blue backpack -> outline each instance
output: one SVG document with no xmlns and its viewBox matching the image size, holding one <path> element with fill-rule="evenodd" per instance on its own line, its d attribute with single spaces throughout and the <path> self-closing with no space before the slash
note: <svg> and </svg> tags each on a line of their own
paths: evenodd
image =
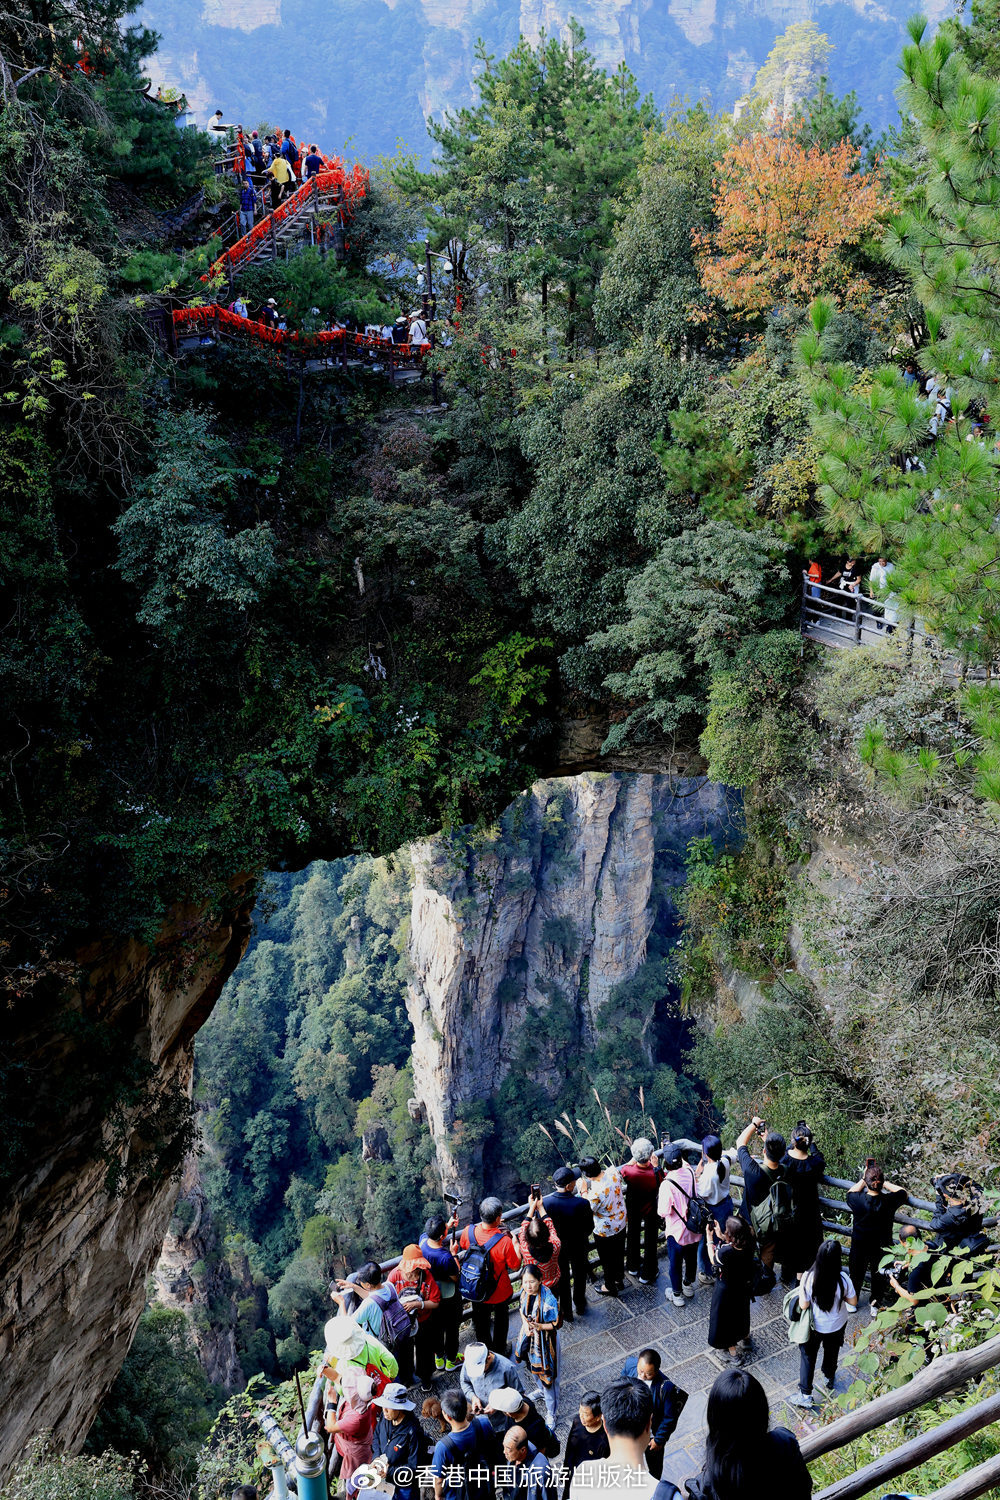
<svg viewBox="0 0 1000 1500">
<path fill-rule="evenodd" d="M 507 1232 L 503 1228 L 490 1237 L 484 1245 L 480 1245 L 475 1237 L 474 1227 L 469 1228 L 470 1247 L 462 1253 L 460 1261 L 460 1273 L 459 1290 L 462 1297 L 473 1303 L 484 1302 L 495 1292 L 498 1282 L 490 1252 Z"/>
</svg>

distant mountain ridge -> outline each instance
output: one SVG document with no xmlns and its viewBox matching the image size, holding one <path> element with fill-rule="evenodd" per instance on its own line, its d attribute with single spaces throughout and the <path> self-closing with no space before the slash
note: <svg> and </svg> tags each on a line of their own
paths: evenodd
<svg viewBox="0 0 1000 1500">
<path fill-rule="evenodd" d="M 865 116 L 877 130 L 895 121 L 899 58 L 912 0 L 619 0 L 336 0 L 332 6 L 324 0 L 147 0 L 141 18 L 162 35 L 161 49 L 150 65 L 154 80 L 184 88 L 200 124 L 219 106 L 227 118 L 253 127 L 263 120 L 319 139 L 327 150 L 348 146 L 355 156 L 366 159 L 394 151 L 400 142 L 423 154 L 429 150 L 425 119 L 471 100 L 477 38 L 482 37 L 491 53 L 502 54 L 515 45 L 521 32 L 533 40 L 543 30 L 560 35 L 572 16 L 584 26 L 590 51 L 610 70 L 623 58 L 661 108 L 679 94 L 727 110 L 745 93 L 776 39 L 792 22 L 813 20 L 835 45 L 828 71 L 835 91 L 857 90 Z M 952 10 L 951 0 L 932 0 L 924 9 L 933 23 Z"/>
</svg>

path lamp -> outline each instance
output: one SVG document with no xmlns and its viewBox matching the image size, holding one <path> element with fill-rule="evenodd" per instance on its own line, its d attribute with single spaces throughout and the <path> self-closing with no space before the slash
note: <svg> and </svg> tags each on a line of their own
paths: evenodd
<svg viewBox="0 0 1000 1500">
<path fill-rule="evenodd" d="M 298 1500 L 327 1500 L 325 1451 L 322 1439 L 316 1434 L 302 1432 L 295 1445 L 296 1458 L 295 1463 Z"/>
<path fill-rule="evenodd" d="M 443 271 L 454 274 L 455 269 L 452 259 L 445 252 L 432 252 L 425 241 L 425 269 L 417 276 L 417 287 L 423 294 L 424 313 L 429 320 L 433 320 L 436 315 L 435 297 L 433 287 L 433 270 L 431 262 L 432 257 L 443 259 Z M 436 370 L 432 375 L 432 399 L 437 406 L 439 398 L 438 376 Z M 434 347 L 434 338 L 433 329 L 428 329 L 432 351 Z"/>
</svg>

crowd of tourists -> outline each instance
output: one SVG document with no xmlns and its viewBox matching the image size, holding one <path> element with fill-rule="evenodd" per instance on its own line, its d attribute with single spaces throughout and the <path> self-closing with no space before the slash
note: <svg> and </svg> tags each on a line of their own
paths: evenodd
<svg viewBox="0 0 1000 1500">
<path fill-rule="evenodd" d="M 632 1141 L 630 1161 L 620 1167 L 589 1157 L 556 1170 L 551 1193 L 533 1185 L 521 1225 L 509 1227 L 498 1197 L 482 1199 L 478 1219 L 460 1229 L 457 1215 L 432 1217 L 387 1275 L 374 1260 L 330 1285 L 338 1313 L 325 1327 L 325 1426 L 335 1445 L 348 1495 L 390 1484 L 401 1500 L 418 1500 L 421 1484 L 440 1500 L 488 1500 L 525 1487 L 536 1500 L 627 1488 L 652 1496 L 688 1396 L 664 1373 L 661 1351 L 650 1347 L 625 1360 L 615 1379 L 581 1397 L 563 1446 L 555 1436 L 560 1394 L 560 1327 L 588 1314 L 589 1254 L 594 1245 L 601 1269 L 598 1296 L 621 1297 L 627 1278 L 650 1287 L 659 1280 L 658 1241 L 661 1223 L 666 1235 L 666 1302 L 683 1308 L 702 1291 L 709 1298 L 708 1345 L 723 1370 L 711 1390 L 704 1469 L 686 1484 L 693 1500 L 735 1500 L 778 1492 L 788 1500 L 811 1494 L 809 1475 L 792 1433 L 770 1428 L 766 1395 L 744 1366 L 752 1352 L 751 1303 L 782 1279 L 786 1317 L 799 1327 L 799 1389 L 790 1404 L 811 1408 L 817 1363 L 827 1391 L 833 1391 L 846 1329 L 868 1279 L 873 1310 L 895 1295 L 913 1303 L 933 1283 L 935 1255 L 986 1247 L 980 1186 L 958 1172 L 938 1178 L 936 1210 L 919 1256 L 914 1226 L 895 1222 L 908 1194 L 871 1159 L 845 1199 L 853 1221 L 846 1267 L 838 1238 L 824 1238 L 821 1193 L 826 1161 L 807 1124 L 799 1120 L 788 1140 L 755 1117 L 728 1150 L 716 1134 L 700 1143 Z M 463 1303 L 470 1302 L 474 1340 L 459 1350 Z M 432 1382 L 455 1371 L 460 1379 L 436 1396 Z M 885 1269 L 898 1229 L 900 1259 Z M 655 1500 L 680 1493 L 664 1482 Z M 733 1190 L 735 1168 L 743 1180 L 738 1202 Z"/>
</svg>

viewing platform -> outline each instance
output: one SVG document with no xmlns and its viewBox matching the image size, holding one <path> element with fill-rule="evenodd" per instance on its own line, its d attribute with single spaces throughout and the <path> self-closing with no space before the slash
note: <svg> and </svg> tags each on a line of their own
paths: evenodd
<svg viewBox="0 0 1000 1500">
<path fill-rule="evenodd" d="M 665 1448 L 663 1477 L 679 1485 L 698 1473 L 702 1464 L 709 1390 L 728 1362 L 707 1344 L 713 1286 L 700 1284 L 680 1308 L 666 1301 L 668 1282 L 663 1237 L 656 1285 L 644 1285 L 630 1275 L 620 1297 L 602 1297 L 595 1249 L 591 1248 L 587 1311 L 560 1329 L 560 1395 L 556 1431 L 562 1447 L 584 1392 L 601 1392 L 620 1376 L 625 1361 L 648 1347 L 660 1353 L 663 1371 L 688 1397 L 676 1429 Z M 785 1426 L 795 1433 L 807 1461 L 844 1446 L 929 1402 L 959 1391 L 1000 1364 L 1000 1333 L 973 1347 L 938 1356 L 910 1380 L 824 1423 L 824 1407 L 831 1398 L 815 1387 L 816 1408 L 806 1411 L 788 1404 L 798 1389 L 799 1348 L 790 1341 L 782 1307 L 785 1291 L 779 1280 L 774 1290 L 751 1303 L 751 1345 L 742 1365 L 759 1381 L 768 1398 L 772 1426 Z M 1000 1394 L 982 1400 L 939 1425 L 906 1440 L 865 1467 L 814 1494 L 814 1500 L 856 1500 L 860 1496 L 886 1493 L 887 1481 L 914 1468 L 1000 1418 Z M 925 1500 L 973 1500 L 1000 1484 L 999 1455 L 971 1469 Z M 853 1184 L 827 1175 L 820 1198 L 825 1235 L 849 1239 L 851 1214 L 842 1195 Z M 832 1399 L 861 1378 L 849 1362 L 852 1347 L 870 1320 L 868 1290 L 860 1289 L 858 1312 L 850 1317 Z M 895 1216 L 897 1222 L 929 1233 L 934 1204 L 910 1195 Z M 319 1429 L 324 1380 L 316 1379 L 305 1413 L 306 1429 Z M 543 1416 L 545 1407 L 533 1376 L 524 1370 L 524 1385 Z M 433 1379 L 435 1396 L 459 1382 L 459 1371 Z M 512 1273 L 511 1336 L 516 1338 L 518 1272 Z M 512 1232 L 522 1221 L 527 1205 L 519 1205 L 502 1216 Z M 474 1340 L 466 1308 L 460 1348 Z M 733 1172 L 733 1187 L 742 1192 L 742 1176 Z M 995 1230 L 998 1218 L 988 1217 L 982 1227 Z M 422 1387 L 411 1388 L 419 1410 Z M 385 1271 L 399 1263 L 396 1259 L 382 1263 Z M 429 1440 L 439 1435 L 426 1424 Z"/>
<path fill-rule="evenodd" d="M 661 1259 L 657 1284 L 646 1287 L 630 1277 L 620 1298 L 599 1296 L 593 1281 L 588 1288 L 588 1311 L 560 1329 L 560 1400 L 556 1432 L 563 1444 L 584 1392 L 600 1392 L 620 1376 L 625 1360 L 650 1346 L 661 1354 L 663 1373 L 689 1396 L 678 1425 L 665 1450 L 663 1477 L 678 1484 L 698 1473 L 702 1463 L 708 1390 L 726 1364 L 707 1345 L 712 1286 L 699 1286 L 694 1297 L 679 1308 L 665 1302 L 668 1284 L 665 1255 Z M 785 1425 L 801 1437 L 815 1429 L 819 1412 L 803 1413 L 785 1402 L 798 1388 L 799 1347 L 790 1344 L 782 1308 L 783 1289 L 779 1281 L 775 1290 L 751 1304 L 751 1352 L 743 1366 L 759 1380 L 769 1398 L 773 1425 Z M 852 1319 L 845 1350 L 869 1317 L 865 1310 Z M 435 1395 L 458 1382 L 458 1372 L 434 1380 Z M 842 1368 L 837 1377 L 836 1392 L 845 1391 L 854 1376 Z M 529 1393 L 535 1381 L 528 1371 L 524 1374 Z M 463 1328 L 462 1347 L 474 1337 Z M 539 1395 L 536 1402 L 544 1418 L 544 1406 Z M 517 1329 L 517 1316 L 512 1313 L 511 1327 Z"/>
</svg>

